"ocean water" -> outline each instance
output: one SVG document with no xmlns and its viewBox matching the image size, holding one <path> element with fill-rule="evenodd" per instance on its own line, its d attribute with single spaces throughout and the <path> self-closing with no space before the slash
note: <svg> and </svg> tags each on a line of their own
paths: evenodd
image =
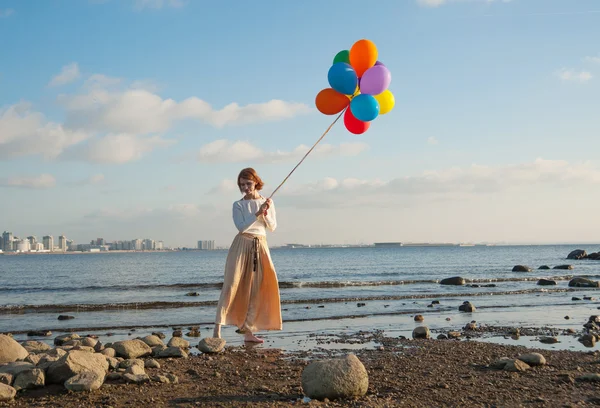
<svg viewBox="0 0 600 408">
<path fill-rule="evenodd" d="M 430 325 L 441 327 L 476 320 L 500 326 L 509 325 L 568 327 L 580 329 L 590 315 L 598 313 L 597 289 L 569 288 L 568 281 L 575 275 L 600 280 L 600 261 L 565 259 L 573 249 L 585 249 L 588 253 L 600 250 L 600 245 L 439 247 L 272 249 L 271 254 L 279 277 L 284 324 L 332 328 L 352 325 L 353 320 L 362 327 L 389 329 L 390 321 L 397 325 L 394 329 L 412 331 L 414 314 L 423 314 Z M 121 329 L 201 325 L 206 330 L 213 322 L 227 251 L 73 254 L 0 256 L 0 332 L 24 333 L 34 330 L 65 331 L 69 330 L 108 331 Z M 440 279 L 459 275 L 467 280 L 466 286 L 439 285 Z M 475 313 L 458 313 L 458 306 L 468 300 L 478 308 Z M 538 270 L 539 265 L 557 266 L 562 264 L 574 265 L 572 270 Z M 557 286 L 537 286 L 538 278 L 556 279 Z M 527 273 L 511 271 L 516 264 L 528 265 L 535 270 Z M 71 320 L 57 320 L 59 313 L 74 316 Z M 592 300 L 572 301 L 573 297 L 592 296 Z"/>
</svg>

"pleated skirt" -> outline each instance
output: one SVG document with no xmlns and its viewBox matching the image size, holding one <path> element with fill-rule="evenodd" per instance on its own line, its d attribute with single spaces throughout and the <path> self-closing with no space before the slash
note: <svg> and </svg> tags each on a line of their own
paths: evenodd
<svg viewBox="0 0 600 408">
<path fill-rule="evenodd" d="M 225 267 L 223 288 L 218 303 L 215 323 L 223 325 L 234 325 L 241 329 L 246 329 L 253 332 L 267 330 L 282 330 L 280 296 L 277 277 L 265 236 L 257 236 L 250 234 L 238 234 L 234 239 L 228 253 Z"/>
</svg>

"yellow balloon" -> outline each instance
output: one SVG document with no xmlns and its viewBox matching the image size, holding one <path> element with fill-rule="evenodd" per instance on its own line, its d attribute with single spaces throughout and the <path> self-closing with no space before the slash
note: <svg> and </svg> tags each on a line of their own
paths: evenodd
<svg viewBox="0 0 600 408">
<path fill-rule="evenodd" d="M 351 95 L 345 95 L 351 100 L 355 97 L 360 94 L 360 89 L 358 85 L 357 86 L 354 93 Z"/>
<path fill-rule="evenodd" d="M 380 94 L 373 96 L 378 101 L 380 109 L 378 114 L 382 115 L 388 113 L 393 109 L 395 104 L 395 100 L 394 96 L 390 90 L 386 90 Z"/>
</svg>

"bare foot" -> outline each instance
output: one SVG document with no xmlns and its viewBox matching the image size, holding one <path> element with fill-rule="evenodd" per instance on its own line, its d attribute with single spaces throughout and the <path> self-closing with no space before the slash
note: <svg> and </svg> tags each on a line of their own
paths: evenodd
<svg viewBox="0 0 600 408">
<path fill-rule="evenodd" d="M 264 340 L 259 338 L 255 336 L 250 332 L 249 332 L 245 334 L 244 339 L 245 342 L 251 342 L 260 343 L 264 343 Z"/>
</svg>

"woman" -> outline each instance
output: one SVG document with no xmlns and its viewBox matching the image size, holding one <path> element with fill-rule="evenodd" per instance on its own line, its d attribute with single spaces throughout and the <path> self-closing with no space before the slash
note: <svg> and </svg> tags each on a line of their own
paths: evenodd
<svg viewBox="0 0 600 408">
<path fill-rule="evenodd" d="M 278 281 L 266 239 L 266 230 L 273 232 L 277 226 L 275 209 L 272 200 L 263 198 L 259 192 L 265 185 L 254 169 L 246 168 L 239 173 L 237 181 L 240 191 L 244 194 L 243 199 L 233 202 L 233 221 L 239 232 L 230 247 L 226 261 L 223 286 L 217 308 L 214 332 L 214 337 L 220 338 L 222 325 L 234 325 L 239 328 L 236 332 L 244 334 L 244 341 L 262 343 L 262 339 L 256 337 L 253 333 L 260 330 L 282 330 L 282 324 Z"/>
</svg>

